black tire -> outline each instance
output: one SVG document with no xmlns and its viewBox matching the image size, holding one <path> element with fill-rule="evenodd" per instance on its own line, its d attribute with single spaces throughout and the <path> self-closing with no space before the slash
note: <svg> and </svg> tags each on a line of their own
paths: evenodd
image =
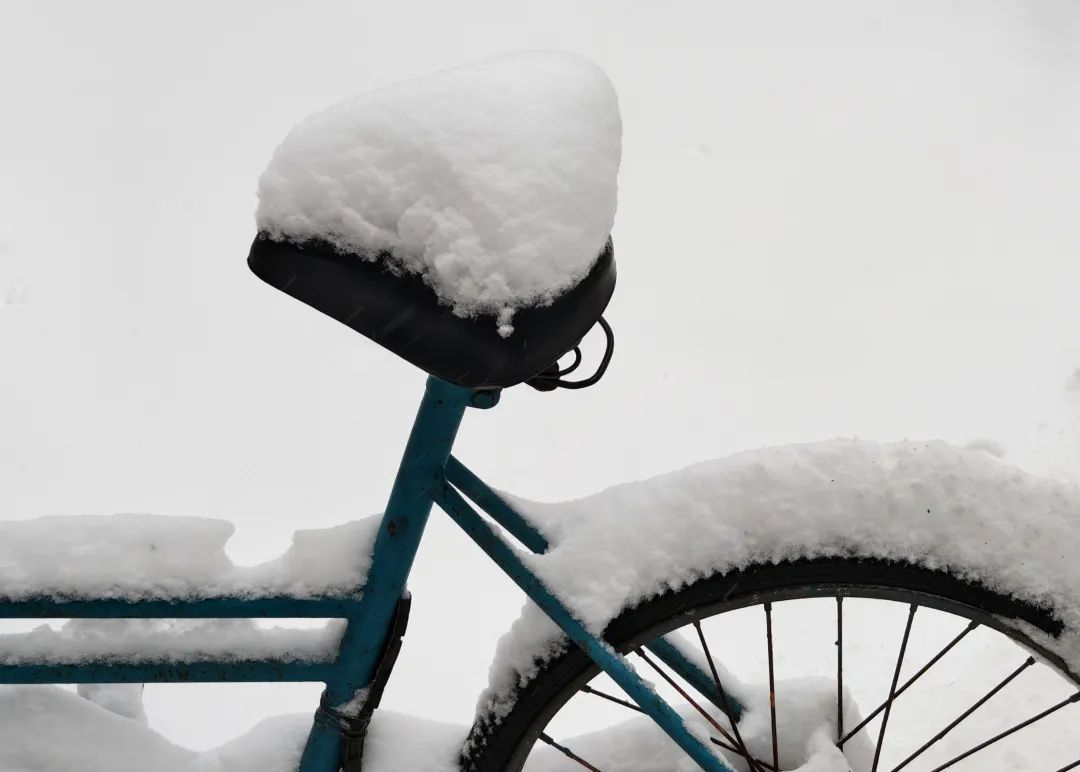
<svg viewBox="0 0 1080 772">
<path fill-rule="evenodd" d="M 1046 611 L 944 572 L 909 564 L 862 559 L 826 558 L 753 566 L 737 572 L 705 578 L 678 590 L 665 592 L 621 613 L 606 629 L 604 638 L 622 654 L 690 622 L 739 608 L 788 599 L 836 596 L 875 598 L 913 603 L 966 618 L 1006 635 L 1043 660 L 1079 687 L 1080 678 L 1061 658 L 1033 641 L 1022 629 L 1026 623 L 1056 638 L 1062 631 L 1062 623 Z M 487 715 L 478 715 L 465 746 L 461 767 L 470 772 L 518 772 L 549 721 L 580 688 L 600 672 L 579 649 L 566 643 L 559 655 L 542 665 L 533 679 L 517 692 L 512 709 L 500 722 Z"/>
</svg>

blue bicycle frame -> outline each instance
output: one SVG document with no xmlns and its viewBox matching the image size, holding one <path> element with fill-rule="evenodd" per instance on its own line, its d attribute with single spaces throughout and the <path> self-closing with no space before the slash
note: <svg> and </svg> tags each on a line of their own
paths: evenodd
<svg viewBox="0 0 1080 772">
<path fill-rule="evenodd" d="M 499 392 L 471 390 L 430 377 L 378 531 L 366 584 L 355 596 L 314 598 L 271 597 L 143 600 L 36 598 L 0 601 L 0 618 L 321 618 L 336 617 L 348 620 L 337 660 L 329 663 L 261 661 L 160 663 L 0 664 L 0 683 L 89 683 L 207 681 L 319 681 L 327 685 L 301 760 L 299 772 L 336 772 L 342 763 L 343 736 L 347 737 L 356 711 L 342 706 L 363 706 L 373 685 L 384 681 L 394 660 L 385 653 L 394 646 L 395 616 L 399 614 L 409 574 L 433 504 L 438 504 L 516 584 L 702 768 L 711 772 L 733 772 L 701 738 L 690 731 L 680 716 L 611 647 L 591 633 L 562 601 L 534 575 L 516 550 L 469 504 L 468 498 L 531 552 L 542 553 L 550 547 L 543 536 L 450 453 L 466 408 L 491 408 L 498 402 Z M 717 692 L 712 679 L 662 638 L 647 644 L 654 654 L 706 696 L 715 706 L 738 717 L 742 707 Z"/>
</svg>

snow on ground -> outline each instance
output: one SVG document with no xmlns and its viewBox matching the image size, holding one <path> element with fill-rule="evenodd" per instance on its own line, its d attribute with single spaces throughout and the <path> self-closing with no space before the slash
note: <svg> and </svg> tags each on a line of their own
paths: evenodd
<svg viewBox="0 0 1080 772">
<path fill-rule="evenodd" d="M 76 690 L 78 695 L 96 704 L 117 715 L 147 724 L 148 720 L 142 700 L 145 684 L 137 683 L 108 683 L 106 684 L 78 684 Z"/>
<path fill-rule="evenodd" d="M 312 719 L 304 714 L 268 718 L 242 737 L 200 755 L 177 747 L 141 723 L 116 715 L 59 687 L 0 687 L 0 769 L 8 772 L 120 772 L 152 769 L 156 772 L 294 772 Z M 457 757 L 467 728 L 381 710 L 374 717 L 365 747 L 364 768 L 372 772 L 458 772 Z M 651 721 L 636 718 L 602 734 L 575 739 L 573 743 L 595 762 L 621 772 L 654 772 L 661 769 L 694 771 L 680 751 L 662 737 Z M 808 762 L 798 772 L 847 772 L 831 742 L 822 742 L 815 731 L 807 735 Z M 530 761 L 529 772 L 553 772 L 566 769 L 566 759 L 547 749 L 543 749 Z M 683 716 L 693 725 L 705 723 L 686 709 Z M 746 741 L 758 743 L 757 731 L 752 729 Z M 63 743 L 52 737 L 63 726 Z"/>
<path fill-rule="evenodd" d="M 0 686 L 0 768 L 6 772 L 69 772 L 76 770 L 99 772 L 143 772 L 151 768 L 159 772 L 177 772 L 186 768 L 196 756 L 194 752 L 178 747 L 140 722 L 113 713 L 68 691 L 52 686 Z"/>
<path fill-rule="evenodd" d="M 167 772 L 294 772 L 311 722 L 310 715 L 285 715 L 264 720 L 246 734 L 202 754 L 178 747 L 144 724 L 118 715 L 67 690 L 51 686 L 0 686 L 0 769 L 4 772 Z M 365 757 L 373 772 L 450 772 L 456 769 L 457 753 L 467 728 L 380 711 L 372 724 Z"/>
<path fill-rule="evenodd" d="M 615 91 L 600 67 L 578 56 L 552 52 L 531 52 L 504 56 L 374 91 L 311 116 L 293 130 L 277 150 L 259 185 L 258 228 L 278 240 L 327 242 L 359 259 L 387 259 L 391 268 L 421 275 L 441 299 L 462 316 L 497 315 L 502 335 L 510 335 L 513 310 L 550 301 L 585 277 L 605 244 L 614 222 L 622 128 Z"/>
</svg>

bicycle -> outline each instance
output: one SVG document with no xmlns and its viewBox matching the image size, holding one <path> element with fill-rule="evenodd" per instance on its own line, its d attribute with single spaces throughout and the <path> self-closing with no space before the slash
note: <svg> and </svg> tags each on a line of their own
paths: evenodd
<svg viewBox="0 0 1080 772">
<path fill-rule="evenodd" d="M 280 657 L 154 659 L 0 663 L 0 683 L 129 683 L 187 681 L 314 681 L 326 684 L 299 766 L 300 772 L 358 771 L 362 762 L 365 734 L 390 677 L 406 631 L 410 606 L 407 579 L 431 510 L 437 505 L 517 584 L 560 633 L 540 650 L 518 652 L 511 688 L 489 694 L 462 752 L 463 767 L 490 772 L 521 769 L 540 746 L 583 768 L 598 769 L 582 754 L 552 736 L 547 729 L 572 698 L 583 695 L 647 717 L 697 766 L 710 772 L 778 771 L 801 761 L 781 740 L 774 628 L 774 607 L 792 601 L 828 601 L 835 612 L 835 679 L 830 684 L 835 749 L 855 753 L 857 763 L 878 772 L 892 712 L 900 697 L 977 629 L 1002 636 L 1032 653 L 957 719 L 888 768 L 905 769 L 1039 661 L 1069 689 L 1048 707 L 1005 728 L 934 768 L 950 768 L 1080 702 L 1076 620 L 1068 603 L 1033 590 L 1029 574 L 1010 575 L 1006 562 L 1047 557 L 1036 545 L 1009 545 L 992 517 L 974 520 L 998 551 L 982 559 L 965 554 L 963 535 L 929 524 L 931 541 L 914 540 L 903 549 L 944 538 L 946 559 L 930 563 L 904 558 L 899 530 L 873 548 L 870 537 L 852 537 L 831 550 L 792 538 L 793 548 L 756 551 L 732 541 L 730 556 L 696 557 L 680 568 L 655 567 L 648 587 L 629 587 L 630 601 L 604 614 L 582 612 L 582 597 L 570 601 L 551 573 L 511 542 L 535 555 L 556 554 L 568 544 L 618 560 L 583 537 L 561 537 L 497 493 L 452 454 L 456 433 L 468 409 L 495 409 L 503 389 L 526 382 L 541 391 L 594 385 L 613 355 L 613 333 L 601 316 L 615 288 L 614 251 L 610 239 L 586 277 L 550 304 L 517 311 L 511 338 L 435 303 L 420 277 L 391 273 L 319 241 L 296 243 L 257 236 L 248 263 L 261 280 L 360 332 L 428 373 L 427 383 L 387 504 L 370 545 L 370 566 L 362 583 L 339 593 L 125 597 L 25 592 L 0 597 L 0 618 L 333 618 L 346 620 L 336 655 L 330 662 Z M 885 699 L 863 717 L 851 705 L 845 660 L 845 603 L 860 599 L 900 603 L 907 612 Z M 762 610 L 768 669 L 767 699 L 761 704 L 722 666 L 704 630 L 710 620 L 747 608 Z M 911 677 L 900 680 L 918 609 L 933 609 L 957 618 L 963 627 Z M 598 323 L 608 342 L 596 374 L 577 382 L 567 378 L 581 364 L 579 342 Z M 996 472 L 964 458 L 970 478 L 949 483 L 965 495 L 982 487 L 1008 499 L 1009 489 L 994 489 Z M 629 663 L 631 653 L 690 707 L 677 709 Z M 696 538 L 691 517 L 650 530 L 652 536 L 682 529 L 675 542 L 684 548 Z M 1054 486 L 1016 500 L 1041 505 L 1066 495 Z M 793 483 L 784 503 L 821 495 L 817 487 Z M 768 732 L 751 736 L 742 719 L 753 712 L 767 719 Z M 620 697 L 593 685 L 601 672 L 627 695 Z M 871 721 L 880 718 L 876 743 L 866 739 Z M 1072 754 L 1080 754 L 1080 740 L 1065 738 Z M 695 648 L 673 633 L 685 627 Z M 558 365 L 567 352 L 575 352 L 571 366 Z M 1055 575 L 1060 561 L 1039 567 Z M 755 474 L 754 464 L 733 474 Z M 1070 758 L 1061 771 L 1080 767 Z M 593 528 L 613 527 L 601 518 Z M 701 540 L 715 548 L 715 535 Z"/>
</svg>

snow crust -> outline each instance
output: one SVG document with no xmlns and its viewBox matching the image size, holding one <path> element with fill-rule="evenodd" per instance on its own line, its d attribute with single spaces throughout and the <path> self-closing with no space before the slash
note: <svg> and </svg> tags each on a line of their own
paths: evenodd
<svg viewBox="0 0 1080 772">
<path fill-rule="evenodd" d="M 511 317 L 518 308 L 547 303 L 579 282 L 593 265 L 611 232 L 616 206 L 616 180 L 621 154 L 621 120 L 614 88 L 600 67 L 576 55 L 554 52 L 530 52 L 497 57 L 373 91 L 323 110 L 298 124 L 277 149 L 259 183 L 258 228 L 275 239 L 302 242 L 317 239 L 362 259 L 385 261 L 388 268 L 420 275 L 443 301 L 461 316 L 496 314 L 502 335 L 512 333 Z"/>
<path fill-rule="evenodd" d="M 954 572 L 993 589 L 1051 610 L 1066 628 L 1058 639 L 1038 638 L 1043 645 L 1061 656 L 1074 672 L 1080 671 L 1080 502 L 1080 488 L 1059 481 L 1034 477 L 980 452 L 957 448 L 942 442 L 880 444 L 856 439 L 752 450 L 640 482 L 621 485 L 583 499 L 561 504 L 540 504 L 510 497 L 511 503 L 550 536 L 555 546 L 547 555 L 528 557 L 536 573 L 564 600 L 593 632 L 599 633 L 620 611 L 646 598 L 712 574 L 792 559 L 831 556 L 860 556 L 903 561 Z M 565 638 L 534 604 L 527 603 L 520 618 L 500 641 L 477 716 L 497 721 L 511 707 L 515 691 L 534 676 L 540 663 L 562 651 Z"/>
<path fill-rule="evenodd" d="M 111 516 L 61 516 L 0 523 L 0 598 L 18 600 L 42 596 L 58 598 L 177 599 L 187 598 L 289 596 L 298 598 L 354 595 L 366 579 L 380 517 L 371 517 L 330 528 L 297 531 L 288 552 L 269 562 L 248 568 L 234 565 L 224 548 L 235 527 L 229 522 L 214 519 L 149 515 L 115 515 Z"/>
</svg>

